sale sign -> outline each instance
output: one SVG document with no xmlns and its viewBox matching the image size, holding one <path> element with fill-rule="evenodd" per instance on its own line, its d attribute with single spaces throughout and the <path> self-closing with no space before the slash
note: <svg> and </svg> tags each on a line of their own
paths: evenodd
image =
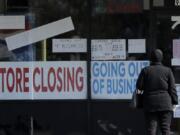
<svg viewBox="0 0 180 135">
<path fill-rule="evenodd" d="M 81 61 L 71 62 L 64 61 L 62 62 L 1 62 L 0 65 L 0 99 L 8 100 L 9 99 L 86 99 L 87 95 L 87 79 L 86 62 Z"/>
</svg>

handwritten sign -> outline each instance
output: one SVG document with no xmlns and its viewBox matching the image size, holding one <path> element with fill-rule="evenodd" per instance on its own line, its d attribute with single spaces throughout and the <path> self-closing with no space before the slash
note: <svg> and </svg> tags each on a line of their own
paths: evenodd
<svg viewBox="0 0 180 135">
<path fill-rule="evenodd" d="M 113 60 L 122 59 L 126 59 L 126 46 L 125 39 L 103 39 L 101 40 L 92 40 L 91 43 L 91 60 Z"/>
<path fill-rule="evenodd" d="M 59 52 L 87 52 L 87 40 L 85 39 L 53 39 L 53 52 L 56 52 L 54 53 Z"/>
<path fill-rule="evenodd" d="M 180 60 L 180 39 L 173 39 L 173 58 L 179 58 Z"/>
</svg>

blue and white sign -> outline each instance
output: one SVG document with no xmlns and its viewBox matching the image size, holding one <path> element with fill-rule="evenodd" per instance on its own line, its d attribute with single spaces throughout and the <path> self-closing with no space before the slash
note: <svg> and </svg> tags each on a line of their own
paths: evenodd
<svg viewBox="0 0 180 135">
<path fill-rule="evenodd" d="M 136 83 L 138 76 L 141 71 L 141 69 L 149 65 L 149 61 L 92 61 L 91 64 L 91 95 L 92 99 L 131 99 L 133 91 L 135 90 Z"/>
</svg>

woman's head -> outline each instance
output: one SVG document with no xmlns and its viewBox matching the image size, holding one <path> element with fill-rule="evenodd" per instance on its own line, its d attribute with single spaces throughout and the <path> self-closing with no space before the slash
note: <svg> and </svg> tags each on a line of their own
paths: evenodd
<svg viewBox="0 0 180 135">
<path fill-rule="evenodd" d="M 154 50 L 151 54 L 150 62 L 151 61 L 152 62 L 162 62 L 163 58 L 163 52 L 159 49 Z"/>
</svg>

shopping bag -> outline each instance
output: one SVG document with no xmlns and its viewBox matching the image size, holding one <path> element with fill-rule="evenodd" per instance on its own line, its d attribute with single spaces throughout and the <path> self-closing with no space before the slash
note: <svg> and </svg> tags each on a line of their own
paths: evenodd
<svg viewBox="0 0 180 135">
<path fill-rule="evenodd" d="M 143 108 L 143 91 L 137 90 L 135 90 L 132 95 L 131 103 L 131 107 L 133 108 L 137 108 L 138 109 Z"/>
</svg>

